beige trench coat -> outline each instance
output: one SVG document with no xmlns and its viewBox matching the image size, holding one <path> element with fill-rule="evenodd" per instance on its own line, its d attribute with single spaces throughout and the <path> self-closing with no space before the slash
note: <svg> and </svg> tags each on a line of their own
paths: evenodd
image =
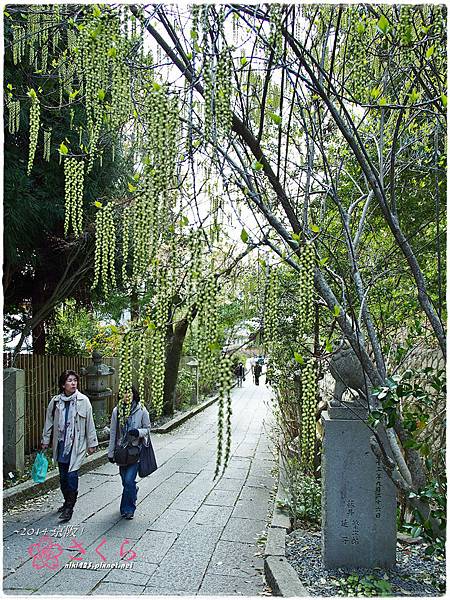
<svg viewBox="0 0 450 600">
<path fill-rule="evenodd" d="M 98 447 L 98 441 L 92 411 L 92 406 L 87 396 L 77 391 L 76 411 L 75 418 L 75 431 L 69 467 L 69 472 L 79 470 L 85 456 L 87 448 Z M 54 403 L 58 395 L 51 399 L 47 409 L 46 416 L 42 437 L 42 443 L 49 445 L 52 434 L 52 430 L 58 432 L 59 414 L 58 404 L 56 407 L 53 420 L 52 414 Z M 57 461 L 57 450 L 58 444 L 57 435 L 53 435 L 53 459 L 56 464 Z"/>
</svg>

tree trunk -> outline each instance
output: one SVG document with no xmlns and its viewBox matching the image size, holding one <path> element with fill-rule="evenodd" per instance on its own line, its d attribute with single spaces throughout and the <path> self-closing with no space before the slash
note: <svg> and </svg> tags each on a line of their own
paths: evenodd
<svg viewBox="0 0 450 600">
<path fill-rule="evenodd" d="M 166 361 L 164 389 L 163 415 L 172 415 L 174 411 L 176 390 L 180 362 L 183 346 L 189 323 L 187 319 L 183 319 L 174 328 L 168 342 L 166 357 Z"/>
</svg>

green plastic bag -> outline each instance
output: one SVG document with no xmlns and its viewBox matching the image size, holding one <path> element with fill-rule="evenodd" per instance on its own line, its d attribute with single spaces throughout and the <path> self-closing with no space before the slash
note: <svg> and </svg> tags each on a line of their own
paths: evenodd
<svg viewBox="0 0 450 600">
<path fill-rule="evenodd" d="M 35 459 L 31 472 L 32 478 L 34 482 L 38 483 L 42 483 L 45 481 L 48 469 L 48 460 L 43 452 L 38 452 Z"/>
</svg>

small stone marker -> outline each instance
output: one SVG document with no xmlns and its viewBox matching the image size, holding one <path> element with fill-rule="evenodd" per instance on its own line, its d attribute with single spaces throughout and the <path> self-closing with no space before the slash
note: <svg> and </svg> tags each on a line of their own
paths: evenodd
<svg viewBox="0 0 450 600">
<path fill-rule="evenodd" d="M 14 368 L 8 368 L 3 370 L 3 463 L 5 472 L 12 471 L 22 472 L 24 469 L 24 414 L 25 392 L 25 374 L 23 370 Z"/>
<path fill-rule="evenodd" d="M 325 569 L 342 568 L 391 568 L 395 563 L 396 541 L 396 489 L 370 448 L 371 432 L 363 420 L 367 415 L 366 410 L 359 408 L 351 409 L 342 407 L 330 407 L 322 416 L 324 431 L 322 462 L 322 555 Z"/>
</svg>

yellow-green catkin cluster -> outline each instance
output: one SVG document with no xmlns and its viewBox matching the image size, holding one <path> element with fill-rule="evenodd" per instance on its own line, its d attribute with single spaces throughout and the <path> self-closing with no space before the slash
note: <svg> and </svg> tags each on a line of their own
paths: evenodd
<svg viewBox="0 0 450 600">
<path fill-rule="evenodd" d="M 8 99 L 7 103 L 8 113 L 8 131 L 13 135 L 19 131 L 20 123 L 20 100 L 13 100 L 12 95 Z"/>
<path fill-rule="evenodd" d="M 27 174 L 30 176 L 33 165 L 37 144 L 39 134 L 40 122 L 40 103 L 35 90 L 31 89 L 28 93 L 28 95 L 31 99 L 31 103 L 29 117 L 29 154 L 27 170 Z"/>
<path fill-rule="evenodd" d="M 315 255 L 314 244 L 307 242 L 300 248 L 299 259 L 301 271 L 299 281 L 299 304 L 298 308 L 299 314 L 299 329 L 301 334 L 309 334 L 312 329 L 314 317 L 314 281 Z"/>
<path fill-rule="evenodd" d="M 231 427 L 232 408 L 231 397 L 231 390 L 234 379 L 231 358 L 225 355 L 221 355 L 217 360 L 218 364 L 217 374 L 219 398 L 218 405 L 217 445 L 215 477 L 219 475 L 220 469 L 222 466 L 222 475 L 225 470 L 228 463 L 231 451 L 232 432 Z"/>
<path fill-rule="evenodd" d="M 118 416 L 120 424 L 124 426 L 130 413 L 132 398 L 132 379 L 133 357 L 133 343 L 134 343 L 132 330 L 123 335 L 123 337 L 119 352 L 120 354 L 119 379 L 118 404 Z"/>
<path fill-rule="evenodd" d="M 270 22 L 269 45 L 274 52 L 274 56 L 275 62 L 281 57 L 283 49 L 282 19 L 282 8 L 280 4 L 273 3 L 270 6 L 269 14 L 270 18 Z"/>
<path fill-rule="evenodd" d="M 272 381 L 273 375 L 273 362 L 270 358 L 277 341 L 278 331 L 279 307 L 279 275 L 278 270 L 274 267 L 270 270 L 267 290 L 264 317 L 264 340 L 265 352 L 269 357 L 269 363 L 267 369 L 267 380 Z"/>
<path fill-rule="evenodd" d="M 217 336 L 217 280 L 212 272 L 205 277 L 203 284 L 199 288 L 197 296 L 199 309 L 198 316 L 197 351 L 199 362 L 200 377 L 205 385 L 212 385 L 215 381 L 217 370 L 217 356 L 219 348 Z"/>
<path fill-rule="evenodd" d="M 313 465 L 315 448 L 315 427 L 316 393 L 317 380 L 315 371 L 316 359 L 311 356 L 304 359 L 304 363 L 301 367 L 301 457 L 303 468 L 311 470 Z M 299 333 L 304 343 L 308 341 L 308 336 L 312 336 L 314 325 L 314 286 L 315 252 L 313 243 L 307 242 L 301 247 L 299 257 L 300 261 L 299 296 Z"/>
<path fill-rule="evenodd" d="M 165 346 L 169 304 L 170 300 L 167 285 L 167 273 L 165 269 L 160 268 L 157 277 L 157 286 L 156 301 L 154 309 L 154 320 L 149 326 L 149 373 L 151 402 L 156 418 L 162 414 L 164 398 L 165 366 Z"/>
<path fill-rule="evenodd" d="M 44 148 L 43 157 L 45 161 L 50 162 L 51 142 L 52 129 L 50 128 L 45 130 L 44 131 Z"/>
<path fill-rule="evenodd" d="M 302 368 L 301 379 L 302 394 L 301 405 L 302 410 L 301 427 L 301 461 L 303 466 L 309 470 L 313 469 L 315 450 L 316 421 L 315 417 L 316 407 L 316 383 L 315 360 L 312 358 L 307 358 Z"/>
<path fill-rule="evenodd" d="M 71 227 L 75 236 L 81 235 L 83 228 L 83 206 L 84 184 L 84 160 L 71 157 L 66 157 L 64 161 L 65 189 L 65 211 L 64 234 L 67 235 Z"/>
<path fill-rule="evenodd" d="M 351 82 L 351 90 L 355 99 L 363 102 L 367 100 L 370 87 L 368 68 L 368 64 L 367 51 L 365 41 L 367 36 L 363 33 L 366 31 L 366 23 L 358 15 L 356 11 L 350 11 L 351 17 L 352 18 L 350 31 L 347 43 L 346 56 L 346 63 L 350 66 L 351 70 L 350 82 Z"/>
<path fill-rule="evenodd" d="M 94 280 L 91 288 L 95 288 L 101 280 L 104 295 L 107 296 L 110 288 L 114 289 L 116 287 L 115 266 L 116 234 L 115 227 L 113 206 L 111 202 L 106 205 L 98 208 L 96 219 L 96 237 L 94 267 Z"/>
</svg>

